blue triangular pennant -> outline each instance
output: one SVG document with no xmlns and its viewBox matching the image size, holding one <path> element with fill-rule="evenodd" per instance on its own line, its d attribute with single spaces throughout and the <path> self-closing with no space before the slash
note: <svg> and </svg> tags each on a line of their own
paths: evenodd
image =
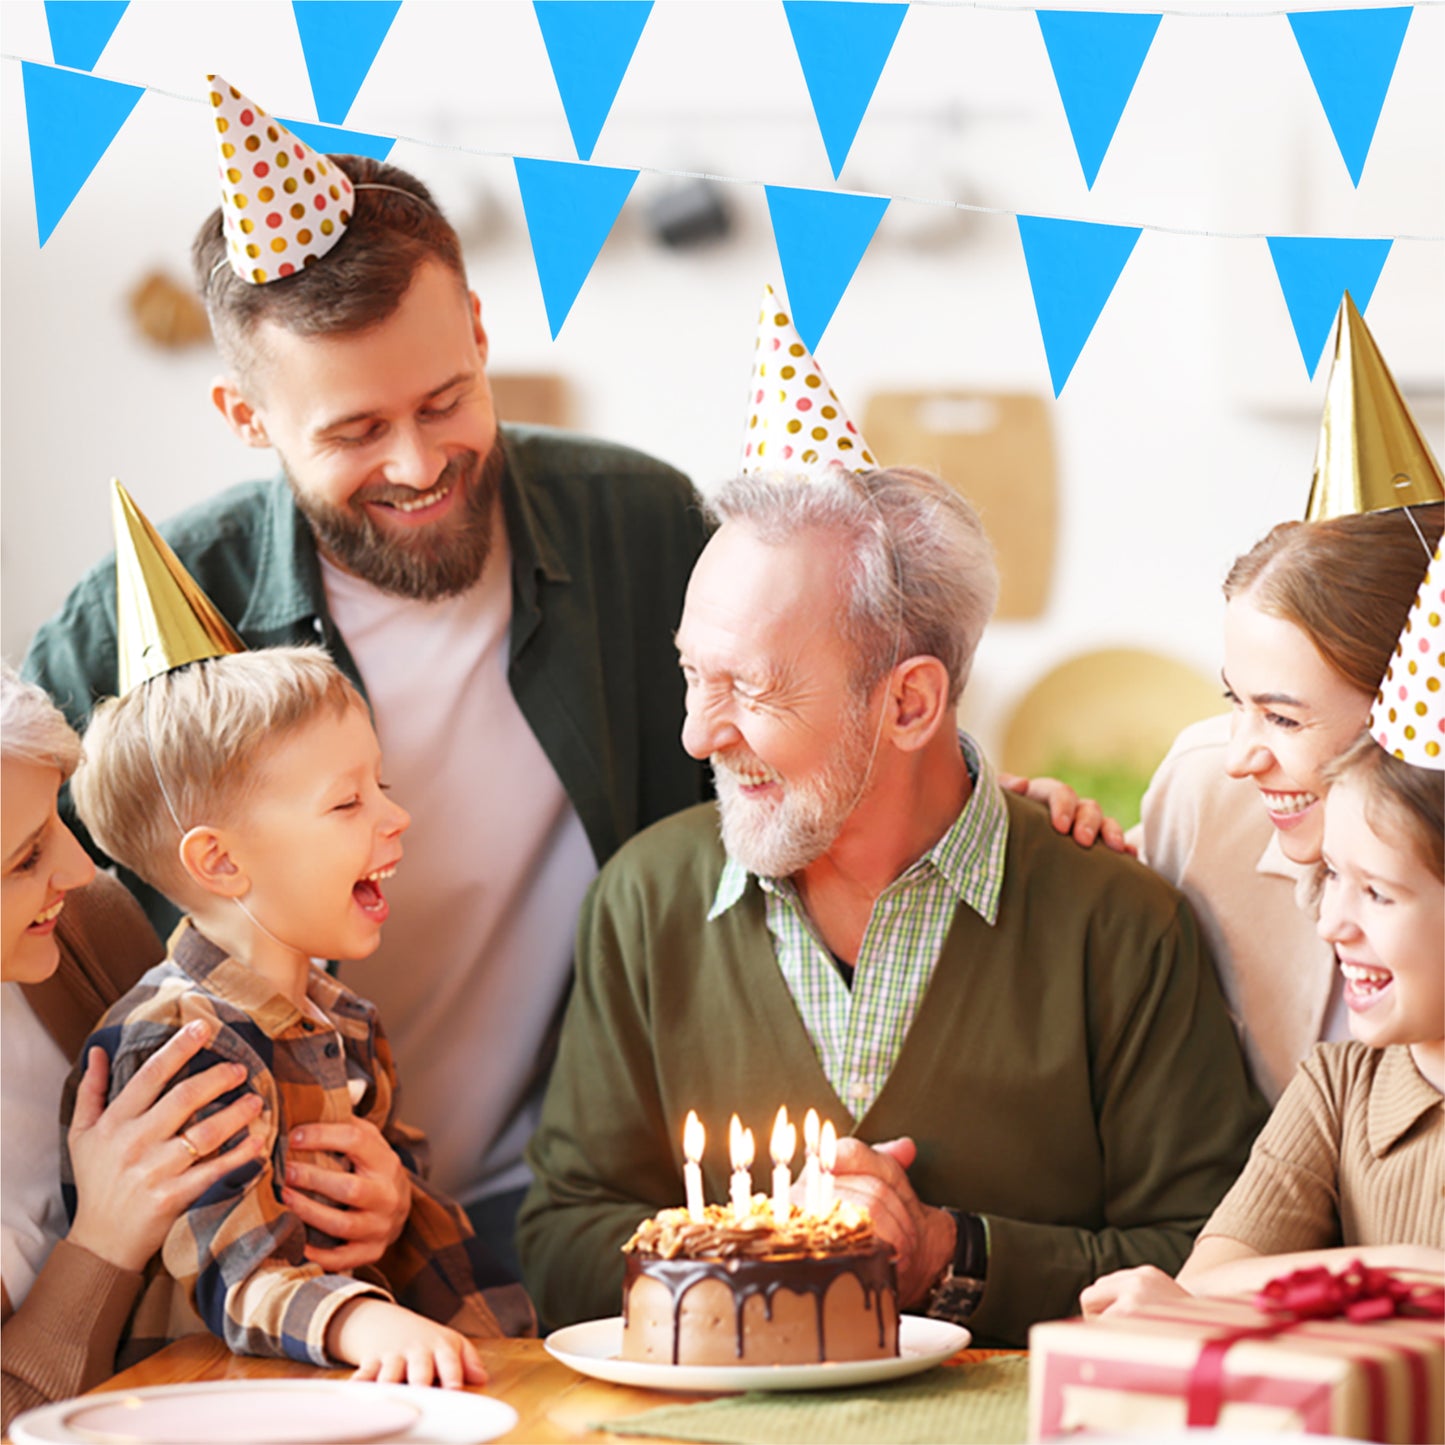
<svg viewBox="0 0 1445 1445">
<path fill-rule="evenodd" d="M 45 12 L 54 61 L 59 66 L 88 71 L 93 69 L 127 7 L 129 0 L 45 0 Z"/>
<path fill-rule="evenodd" d="M 878 3 L 862 0 L 784 0 L 784 8 L 835 179 L 840 173 L 908 8 L 907 4 Z"/>
<path fill-rule="evenodd" d="M 1160 23 L 1160 15 L 1131 12 L 1040 11 L 1036 14 L 1087 186 L 1091 189 Z"/>
<path fill-rule="evenodd" d="M 1059 396 L 1141 233 L 1141 228 L 1099 224 L 1019 214 L 1017 220 L 1055 396 Z"/>
<path fill-rule="evenodd" d="M 1305 365 L 1311 377 L 1317 369 L 1343 296 L 1348 289 L 1360 313 L 1364 314 L 1393 242 L 1389 239 L 1297 237 L 1269 237 L 1268 244 Z"/>
<path fill-rule="evenodd" d="M 589 160 L 652 9 L 652 0 L 534 0 L 534 7 L 579 159 Z"/>
<path fill-rule="evenodd" d="M 1412 11 L 1410 7 L 1313 11 L 1288 14 L 1288 19 L 1352 181 L 1358 186 Z"/>
<path fill-rule="evenodd" d="M 363 155 L 381 161 L 386 161 L 395 143 L 395 138 L 301 120 L 279 118 L 287 129 L 320 153 Z"/>
<path fill-rule="evenodd" d="M 400 7 L 400 0 L 293 0 L 293 10 L 311 85 L 317 116 L 324 122 L 338 125 L 343 123 Z"/>
<path fill-rule="evenodd" d="M 890 201 L 886 198 L 821 191 L 765 186 L 777 249 L 795 325 L 807 349 L 814 352 Z"/>
<path fill-rule="evenodd" d="M 22 76 L 39 241 L 43 246 L 142 95 L 143 89 L 72 71 L 54 69 L 31 62 L 22 62 Z"/>
<path fill-rule="evenodd" d="M 514 162 L 551 333 L 555 340 L 636 179 L 638 171 L 516 157 Z"/>
</svg>

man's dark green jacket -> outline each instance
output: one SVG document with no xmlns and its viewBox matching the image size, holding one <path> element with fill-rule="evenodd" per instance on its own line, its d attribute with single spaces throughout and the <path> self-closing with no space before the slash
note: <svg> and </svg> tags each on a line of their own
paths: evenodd
<svg viewBox="0 0 1445 1445">
<path fill-rule="evenodd" d="M 502 498 L 514 573 L 509 682 L 518 703 L 576 808 L 600 864 L 641 827 L 707 796 L 704 770 L 682 750 L 683 689 L 672 640 L 692 566 L 709 533 L 700 504 L 686 477 L 664 464 L 628 448 L 541 428 L 506 427 L 500 432 L 507 459 Z M 320 641 L 364 692 L 366 685 L 328 611 L 313 534 L 283 479 L 239 485 L 180 514 L 160 529 L 187 569 L 251 648 Z M 114 556 L 92 568 L 35 638 L 22 670 L 47 690 L 79 730 L 97 699 L 116 693 Z M 170 904 L 132 877 L 125 876 L 164 936 L 178 916 Z"/>
</svg>

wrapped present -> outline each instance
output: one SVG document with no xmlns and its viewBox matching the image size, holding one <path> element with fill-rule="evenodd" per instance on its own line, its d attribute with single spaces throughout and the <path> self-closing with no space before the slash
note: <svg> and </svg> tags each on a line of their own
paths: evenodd
<svg viewBox="0 0 1445 1445">
<path fill-rule="evenodd" d="M 1445 1336 L 1440 1285 L 1353 1265 L 1341 1274 L 1309 1269 L 1274 1281 L 1255 1297 L 1189 1298 L 1088 1321 L 1072 1320 L 1035 1325 L 1030 1333 L 1030 1440 L 1039 1441 L 1085 1432 L 1158 1436 L 1195 1426 L 1254 1433 L 1301 1433 L 1423 1445 L 1445 1439 Z"/>
</svg>

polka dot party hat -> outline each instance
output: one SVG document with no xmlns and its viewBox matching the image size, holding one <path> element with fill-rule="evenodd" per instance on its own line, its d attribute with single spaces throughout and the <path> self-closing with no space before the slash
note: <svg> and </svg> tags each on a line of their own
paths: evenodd
<svg viewBox="0 0 1445 1445">
<path fill-rule="evenodd" d="M 743 475 L 773 472 L 812 473 L 837 465 L 856 472 L 876 468 L 878 464 L 798 334 L 789 315 L 770 286 L 765 286 L 760 314 L 755 358 L 749 385 L 748 410 L 738 471 Z"/>
<path fill-rule="evenodd" d="M 343 235 L 352 215 L 352 183 L 333 162 L 319 155 L 220 76 L 208 76 L 218 142 L 223 221 L 229 265 L 247 283 L 262 284 L 289 276 L 327 253 Z"/>
<path fill-rule="evenodd" d="M 1378 743 L 1396 757 L 1410 764 L 1433 769 L 1445 769 L 1445 620 L 1445 564 L 1441 546 L 1437 547 L 1384 678 L 1370 717 L 1370 731 Z"/>
</svg>

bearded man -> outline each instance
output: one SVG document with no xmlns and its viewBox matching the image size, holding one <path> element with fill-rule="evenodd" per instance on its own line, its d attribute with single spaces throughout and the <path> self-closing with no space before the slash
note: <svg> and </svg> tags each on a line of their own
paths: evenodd
<svg viewBox="0 0 1445 1445">
<path fill-rule="evenodd" d="M 553 431 L 498 425 L 486 372 L 488 339 L 455 233 L 420 181 L 398 168 L 359 156 L 326 157 L 355 187 L 348 227 L 331 249 L 291 275 L 254 285 L 229 266 L 222 209 L 208 217 L 193 246 L 194 271 L 227 372 L 213 384 L 212 401 L 243 444 L 276 450 L 284 476 L 223 491 L 161 527 L 182 562 L 251 648 L 319 640 L 370 700 L 389 781 L 413 817 L 404 865 L 386 887 L 393 914 L 373 958 L 344 966 L 342 980 L 378 1005 L 407 1087 L 406 1115 L 432 1142 L 432 1180 L 466 1206 L 479 1234 L 505 1264 L 527 1175 L 521 1152 L 536 1119 L 571 965 L 576 910 L 600 863 L 640 827 L 707 796 L 705 771 L 676 745 L 683 700 L 671 641 L 688 575 L 708 533 L 688 480 L 668 466 L 629 449 Z M 81 727 L 96 698 L 116 693 L 115 568 L 110 558 L 91 571 L 36 637 L 25 667 Z M 323 1189 L 340 1205 L 361 1206 L 394 1160 L 355 1147 L 357 1125 L 314 1126 L 305 1147 L 350 1153 L 356 1173 L 300 1168 L 286 1181 L 308 1223 L 351 1241 L 357 1220 L 339 1207 L 307 1214 L 306 1190 Z M 129 878 L 164 937 L 175 917 L 164 900 Z M 314 1256 L 332 1268 L 351 1267 L 360 1257 L 324 1251 Z"/>
<path fill-rule="evenodd" d="M 797 1120 L 811 1107 L 839 1127 L 838 1193 L 864 1205 L 897 1254 L 902 1308 L 968 1321 L 982 1340 L 1022 1345 L 1033 1321 L 1074 1311 L 1080 1289 L 1119 1260 L 1178 1268 L 1196 1231 L 1241 1168 L 1262 1116 L 1193 918 L 1180 896 L 1130 858 L 1068 842 L 1040 809 L 1001 791 L 978 745 L 955 729 L 955 708 L 998 590 L 991 550 L 976 514 L 948 485 L 925 473 L 901 469 L 854 474 L 836 468 L 814 477 L 742 476 L 711 501 L 720 525 L 694 569 L 676 642 L 688 695 L 684 747 L 713 766 L 719 797 L 636 836 L 604 868 L 582 909 L 575 985 L 541 1122 L 528 1153 L 536 1177 L 518 1224 L 524 1277 L 543 1317 L 556 1324 L 617 1313 L 624 1267 L 619 1248 L 644 1217 L 684 1200 L 683 1119 L 695 1108 L 713 1144 L 703 1162 L 708 1198 L 728 1197 L 727 1124 L 734 1111 L 762 1137 L 780 1104 Z"/>
</svg>

